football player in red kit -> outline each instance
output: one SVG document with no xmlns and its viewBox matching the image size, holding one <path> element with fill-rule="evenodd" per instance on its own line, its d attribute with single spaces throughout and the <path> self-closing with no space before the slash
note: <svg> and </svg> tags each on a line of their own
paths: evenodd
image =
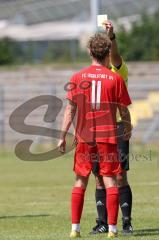
<svg viewBox="0 0 159 240">
<path fill-rule="evenodd" d="M 103 176 L 103 180 L 107 193 L 106 201 L 108 213 L 108 222 L 109 228 L 108 237 L 112 238 L 117 236 L 117 223 L 119 203 L 119 194 L 117 186 L 116 176 L 123 171 L 122 170 L 119 161 L 117 146 L 117 132 L 116 117 L 117 109 L 119 109 L 120 115 L 124 125 L 124 138 L 128 140 L 131 136 L 131 123 L 130 114 L 127 106 L 132 103 L 128 94 L 126 86 L 123 79 L 117 74 L 110 71 L 109 66 L 110 62 L 109 57 L 111 46 L 111 42 L 107 35 L 103 33 L 99 33 L 90 38 L 88 46 L 92 60 L 92 65 L 73 75 L 70 81 L 67 95 L 68 103 L 66 107 L 61 132 L 61 137 L 58 145 L 61 152 L 65 152 L 66 140 L 66 136 L 70 126 L 76 113 L 76 123 L 75 127 L 78 144 L 77 143 L 74 159 L 74 171 L 76 175 L 75 183 L 72 192 L 72 228 L 70 236 L 72 238 L 80 237 L 80 222 L 84 201 L 85 192 L 90 174 L 92 170 L 94 161 L 99 161 L 99 172 L 100 176 Z"/>
<path fill-rule="evenodd" d="M 117 136 L 118 134 L 117 142 L 117 146 L 119 154 L 119 159 L 123 172 L 117 176 L 117 182 L 119 193 L 119 204 L 121 209 L 122 215 L 122 231 L 124 235 L 131 234 L 133 233 L 133 228 L 131 223 L 132 201 L 132 192 L 131 187 L 128 180 L 129 162 L 129 140 L 125 140 L 123 137 L 124 131 L 124 127 L 122 121 L 118 113 L 117 116 Z M 94 162 L 93 172 L 95 176 L 96 184 L 95 197 L 97 213 L 96 225 L 91 230 L 90 234 L 94 234 L 107 233 L 108 231 L 107 217 L 106 200 L 105 202 L 106 196 L 106 190 L 103 181 L 103 177 L 99 175 L 98 171 L 99 169 L 98 162 Z M 110 65 L 111 71 L 117 73 L 122 77 L 125 82 L 126 86 L 128 86 L 128 69 L 126 64 L 119 51 L 115 33 L 114 34 L 114 29 L 113 25 L 110 21 L 106 21 L 102 23 L 105 28 L 106 32 L 109 37 L 111 41 L 110 61 Z"/>
</svg>

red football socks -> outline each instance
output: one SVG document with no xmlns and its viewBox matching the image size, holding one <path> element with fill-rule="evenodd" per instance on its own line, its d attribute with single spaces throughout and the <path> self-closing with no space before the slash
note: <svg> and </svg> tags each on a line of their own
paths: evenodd
<svg viewBox="0 0 159 240">
<path fill-rule="evenodd" d="M 84 198 L 85 190 L 81 187 L 74 187 L 72 191 L 72 224 L 79 224 L 80 222 L 81 217 L 84 203 Z"/>
<path fill-rule="evenodd" d="M 111 225 L 116 225 L 117 223 L 118 214 L 119 206 L 119 195 L 118 188 L 116 187 L 113 187 L 105 189 L 107 190 L 107 200 L 106 200 L 108 215 L 108 224 Z"/>
</svg>

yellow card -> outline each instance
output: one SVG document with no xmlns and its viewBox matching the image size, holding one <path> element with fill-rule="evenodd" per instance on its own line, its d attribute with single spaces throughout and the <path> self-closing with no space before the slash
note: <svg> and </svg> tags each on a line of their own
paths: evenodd
<svg viewBox="0 0 159 240">
<path fill-rule="evenodd" d="M 106 15 L 98 15 L 97 18 L 97 23 L 98 27 L 104 27 L 103 24 L 103 22 L 108 20 L 108 16 Z"/>
</svg>

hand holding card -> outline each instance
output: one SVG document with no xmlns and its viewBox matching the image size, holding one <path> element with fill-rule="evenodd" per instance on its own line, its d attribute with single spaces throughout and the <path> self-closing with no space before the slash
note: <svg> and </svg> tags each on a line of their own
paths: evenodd
<svg viewBox="0 0 159 240">
<path fill-rule="evenodd" d="M 103 23 L 108 20 L 108 16 L 106 15 L 98 15 L 97 18 L 97 23 L 98 27 L 106 28 L 105 27 Z"/>
</svg>

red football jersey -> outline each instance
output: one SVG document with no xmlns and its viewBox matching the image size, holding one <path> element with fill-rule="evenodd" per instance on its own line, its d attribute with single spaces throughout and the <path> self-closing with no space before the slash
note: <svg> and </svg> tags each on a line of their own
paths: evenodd
<svg viewBox="0 0 159 240">
<path fill-rule="evenodd" d="M 123 79 L 117 74 L 113 72 L 107 68 L 103 66 L 98 66 L 92 65 L 89 67 L 84 69 L 77 73 L 73 75 L 69 83 L 65 86 L 65 90 L 67 90 L 67 97 L 70 101 L 74 102 L 77 106 L 77 116 L 75 130 L 76 128 L 76 136 L 79 142 L 103 142 L 115 144 L 117 143 L 116 132 L 116 118 L 117 108 L 119 104 L 121 105 L 128 106 L 131 102 L 127 89 Z"/>
</svg>

